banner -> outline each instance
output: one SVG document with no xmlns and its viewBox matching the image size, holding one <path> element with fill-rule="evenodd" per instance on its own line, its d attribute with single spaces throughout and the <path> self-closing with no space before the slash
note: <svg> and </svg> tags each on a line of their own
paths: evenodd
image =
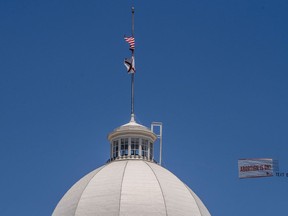
<svg viewBox="0 0 288 216">
<path fill-rule="evenodd" d="M 269 177 L 273 176 L 273 159 L 267 158 L 256 158 L 254 159 L 239 159 L 238 162 L 238 168 L 239 178 L 250 178 L 265 177 Z"/>
</svg>

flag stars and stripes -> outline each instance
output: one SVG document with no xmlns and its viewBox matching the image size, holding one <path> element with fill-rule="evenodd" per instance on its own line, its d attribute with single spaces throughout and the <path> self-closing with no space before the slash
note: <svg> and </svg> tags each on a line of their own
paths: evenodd
<svg viewBox="0 0 288 216">
<path fill-rule="evenodd" d="M 130 50 L 134 50 L 135 48 L 135 38 L 131 36 L 132 37 L 124 37 L 125 41 L 129 44 L 130 48 Z"/>
</svg>

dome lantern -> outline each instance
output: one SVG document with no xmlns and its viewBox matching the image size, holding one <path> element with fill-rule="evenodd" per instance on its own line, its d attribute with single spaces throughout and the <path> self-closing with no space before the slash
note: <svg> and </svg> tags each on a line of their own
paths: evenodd
<svg viewBox="0 0 288 216">
<path fill-rule="evenodd" d="M 141 159 L 149 161 L 154 161 L 154 143 L 158 136 L 146 127 L 140 124 L 135 121 L 134 116 L 132 116 L 130 122 L 121 126 L 117 128 L 107 136 L 110 143 L 110 161 L 116 160 L 131 159 Z"/>
</svg>

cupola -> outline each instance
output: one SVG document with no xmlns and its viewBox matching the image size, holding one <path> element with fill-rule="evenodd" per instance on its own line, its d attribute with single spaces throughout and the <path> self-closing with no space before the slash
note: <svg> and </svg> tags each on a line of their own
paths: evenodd
<svg viewBox="0 0 288 216">
<path fill-rule="evenodd" d="M 154 143 L 157 138 L 156 134 L 146 127 L 136 122 L 132 115 L 130 122 L 121 126 L 117 128 L 107 136 L 110 143 L 110 161 L 128 159 L 140 159 L 150 161 L 154 161 Z"/>
</svg>

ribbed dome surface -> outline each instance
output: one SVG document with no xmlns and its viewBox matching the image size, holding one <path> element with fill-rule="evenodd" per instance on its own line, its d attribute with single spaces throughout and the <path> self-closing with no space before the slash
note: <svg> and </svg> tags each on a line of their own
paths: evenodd
<svg viewBox="0 0 288 216">
<path fill-rule="evenodd" d="M 119 160 L 107 164 L 93 171 L 78 181 L 64 196 L 58 204 L 52 215 L 55 216 L 210 216 L 210 214 L 204 205 L 194 192 L 190 189 L 173 174 L 166 169 L 154 163 L 142 160 Z"/>
</svg>

